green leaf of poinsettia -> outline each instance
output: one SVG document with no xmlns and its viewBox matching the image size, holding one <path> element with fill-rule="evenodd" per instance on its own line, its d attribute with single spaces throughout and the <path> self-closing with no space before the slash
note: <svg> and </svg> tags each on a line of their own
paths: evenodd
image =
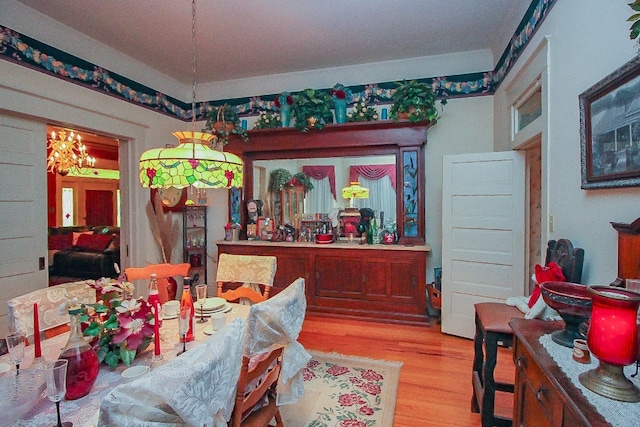
<svg viewBox="0 0 640 427">
<path fill-rule="evenodd" d="M 131 350 L 124 348 L 120 347 L 120 356 L 123 362 L 128 366 L 130 366 L 136 355 L 136 350 Z"/>
<path fill-rule="evenodd" d="M 112 314 L 108 320 L 104 323 L 104 327 L 107 329 L 114 329 L 119 327 L 119 325 L 117 317 L 115 314 Z"/>
<path fill-rule="evenodd" d="M 118 363 L 119 359 L 118 352 L 117 354 L 118 350 L 116 347 L 116 349 L 112 351 L 108 351 L 104 359 L 104 362 L 108 364 L 108 365 L 112 367 L 116 367 Z"/>
<path fill-rule="evenodd" d="M 90 323 L 88 327 L 83 331 L 84 335 L 88 336 L 92 336 L 95 337 L 99 335 L 102 329 L 99 323 L 98 323 L 94 321 Z"/>
</svg>

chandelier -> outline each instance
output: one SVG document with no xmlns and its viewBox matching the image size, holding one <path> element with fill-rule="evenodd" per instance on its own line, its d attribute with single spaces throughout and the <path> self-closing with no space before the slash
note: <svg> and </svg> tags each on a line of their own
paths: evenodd
<svg viewBox="0 0 640 427">
<path fill-rule="evenodd" d="M 73 132 L 68 133 L 64 130 L 60 130 L 57 136 L 55 131 L 51 133 L 47 147 L 50 152 L 47 163 L 47 171 L 65 176 L 74 168 L 79 170 L 85 166 L 94 167 L 96 162 L 95 158 L 88 155 L 86 151 L 86 145 L 82 143 L 80 135 Z"/>
<path fill-rule="evenodd" d="M 361 186 L 359 182 L 355 181 L 356 182 L 350 182 L 349 186 L 342 188 L 341 193 L 342 197 L 346 199 L 350 199 L 350 204 L 349 208 L 354 208 L 354 199 L 362 199 L 369 198 L 369 189 Z"/>
<path fill-rule="evenodd" d="M 213 188 L 238 188 L 242 186 L 242 160 L 234 154 L 215 150 L 210 147 L 210 143 L 216 136 L 211 134 L 195 131 L 196 109 L 196 55 L 195 22 L 196 13 L 195 0 L 192 0 L 192 110 L 191 131 L 181 131 L 172 133 L 180 141 L 176 147 L 158 148 L 145 151 L 140 157 L 139 176 L 142 187 L 159 188 L 177 187 L 176 188 L 194 187 L 198 189 Z"/>
</svg>

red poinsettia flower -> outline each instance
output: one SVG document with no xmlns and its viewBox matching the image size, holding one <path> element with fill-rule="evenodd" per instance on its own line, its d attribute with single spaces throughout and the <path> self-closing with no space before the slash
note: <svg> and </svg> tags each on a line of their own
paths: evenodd
<svg viewBox="0 0 640 427">
<path fill-rule="evenodd" d="M 141 345 L 144 338 L 152 337 L 154 333 L 154 326 L 147 321 L 150 313 L 150 307 L 145 300 L 129 300 L 133 303 L 129 304 L 125 301 L 118 307 L 118 321 L 120 328 L 118 332 L 113 338 L 113 344 L 119 344 L 126 341 L 126 347 L 133 350 L 138 348 Z"/>
</svg>

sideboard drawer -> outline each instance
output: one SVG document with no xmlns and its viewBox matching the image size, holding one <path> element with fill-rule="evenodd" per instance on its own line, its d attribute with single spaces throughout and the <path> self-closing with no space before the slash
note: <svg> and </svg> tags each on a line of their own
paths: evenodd
<svg viewBox="0 0 640 427">
<path fill-rule="evenodd" d="M 523 380 L 527 382 L 528 390 L 520 380 L 519 383 L 520 391 L 525 395 L 519 397 L 524 398 L 528 405 L 532 405 L 539 406 L 540 411 L 535 412 L 543 413 L 551 426 L 563 426 L 563 404 L 558 393 L 536 363 L 534 357 L 522 346 L 516 344 L 514 358 L 518 371 L 518 375 L 521 375 Z M 536 420 L 540 423 L 543 420 Z M 523 425 L 532 425 L 526 423 Z M 534 409 L 530 407 L 529 410 Z"/>
</svg>

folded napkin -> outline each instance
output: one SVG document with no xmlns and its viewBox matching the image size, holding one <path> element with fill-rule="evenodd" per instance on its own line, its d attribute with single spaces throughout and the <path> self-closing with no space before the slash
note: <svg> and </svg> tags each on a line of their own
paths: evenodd
<svg viewBox="0 0 640 427">
<path fill-rule="evenodd" d="M 213 427 L 226 426 L 226 420 L 229 420 L 233 409 L 244 339 L 245 323 L 243 319 L 236 319 L 218 332 L 180 356 L 145 375 L 130 382 L 118 386 L 106 395 L 101 405 L 98 426 L 176 426 Z"/>
</svg>

